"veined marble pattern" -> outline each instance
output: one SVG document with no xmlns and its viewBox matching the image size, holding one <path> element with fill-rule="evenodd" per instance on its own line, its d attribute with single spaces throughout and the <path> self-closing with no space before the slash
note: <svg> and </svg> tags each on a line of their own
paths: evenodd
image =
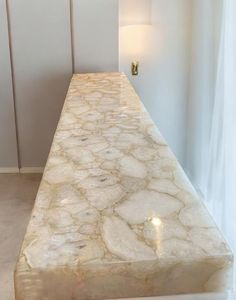
<svg viewBox="0 0 236 300">
<path fill-rule="evenodd" d="M 16 300 L 50 300 L 99 299 L 191 293 L 226 290 L 231 287 L 232 277 L 232 254 L 227 245 L 168 146 L 162 137 L 124 74 L 117 73 L 74 75 L 69 90 L 54 139 L 33 212 L 22 247 L 15 274 Z"/>
</svg>

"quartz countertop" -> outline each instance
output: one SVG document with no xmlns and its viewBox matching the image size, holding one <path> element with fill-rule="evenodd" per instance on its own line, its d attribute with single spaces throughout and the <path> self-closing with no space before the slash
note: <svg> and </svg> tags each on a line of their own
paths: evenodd
<svg viewBox="0 0 236 300">
<path fill-rule="evenodd" d="M 100 299 L 177 294 L 227 290 L 231 286 L 232 274 L 232 254 L 221 234 L 168 146 L 155 125 L 126 77 L 123 73 L 100 73 L 96 74 L 78 74 L 73 76 L 56 132 L 17 265 L 15 276 L 16 300 Z"/>
</svg>

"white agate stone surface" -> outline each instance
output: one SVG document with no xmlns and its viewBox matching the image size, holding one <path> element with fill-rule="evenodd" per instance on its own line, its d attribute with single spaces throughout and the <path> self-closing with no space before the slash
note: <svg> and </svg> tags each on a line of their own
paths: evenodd
<svg viewBox="0 0 236 300">
<path fill-rule="evenodd" d="M 116 208 L 117 213 L 129 223 L 132 224 L 142 224 L 147 220 L 151 218 L 157 217 L 161 218 L 163 217 L 167 217 L 176 212 L 179 212 L 183 205 L 182 206 L 181 202 L 173 197 L 166 194 L 162 194 L 152 191 L 147 190 L 143 190 L 133 194 L 124 202 Z"/>
<path fill-rule="evenodd" d="M 130 157 L 126 156 L 120 160 L 120 171 L 121 175 L 132 177 L 145 178 L 147 175 L 147 171 L 145 165 L 139 161 L 132 157 Z"/>
<path fill-rule="evenodd" d="M 16 300 L 85 300 L 110 299 L 224 291 L 232 286 L 232 253 L 165 141 L 149 116 L 140 100 L 123 73 L 99 73 L 73 76 L 61 116 L 27 231 L 24 240 L 16 268 L 15 277 Z"/>
<path fill-rule="evenodd" d="M 179 191 L 179 189 L 171 180 L 165 179 L 154 179 L 152 180 L 151 180 L 148 186 L 149 189 L 155 190 L 159 192 L 168 194 L 172 195 L 176 195 Z"/>
<path fill-rule="evenodd" d="M 105 243 L 110 251 L 115 254 L 119 257 L 126 260 L 131 260 L 131 261 L 135 260 L 154 259 L 156 258 L 154 251 L 144 243 L 138 240 L 136 234 L 128 227 L 127 223 L 116 217 L 112 217 L 110 218 L 105 218 L 103 226 L 103 236 Z"/>
</svg>

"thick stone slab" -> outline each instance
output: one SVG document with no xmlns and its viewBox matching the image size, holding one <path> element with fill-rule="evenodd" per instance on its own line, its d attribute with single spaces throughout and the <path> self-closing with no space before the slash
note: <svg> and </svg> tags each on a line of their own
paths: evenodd
<svg viewBox="0 0 236 300">
<path fill-rule="evenodd" d="M 232 279 L 232 254 L 227 245 L 177 161 L 148 114 L 124 74 L 117 73 L 105 74 L 94 74 L 74 75 L 69 90 L 54 139 L 17 265 L 15 276 L 16 300 L 88 300 L 129 297 L 134 297 L 222 291 L 231 287 Z"/>
</svg>

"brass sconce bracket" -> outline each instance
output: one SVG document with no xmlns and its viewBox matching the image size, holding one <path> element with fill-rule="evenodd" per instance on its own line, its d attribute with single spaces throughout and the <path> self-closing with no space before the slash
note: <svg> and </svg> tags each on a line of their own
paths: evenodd
<svg viewBox="0 0 236 300">
<path fill-rule="evenodd" d="M 133 76 L 137 76 L 139 73 L 139 62 L 135 62 L 137 61 L 133 62 L 132 61 L 131 68 L 131 72 Z"/>
</svg>

